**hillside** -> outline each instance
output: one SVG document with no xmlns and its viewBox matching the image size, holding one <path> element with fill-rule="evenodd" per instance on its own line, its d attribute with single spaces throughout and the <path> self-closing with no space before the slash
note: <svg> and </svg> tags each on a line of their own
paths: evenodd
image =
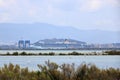
<svg viewBox="0 0 120 80">
<path fill-rule="evenodd" d="M 0 41 L 16 41 L 22 38 L 23 39 L 28 39 L 32 41 L 30 42 L 35 42 L 42 39 L 60 38 L 68 39 L 69 39 L 69 38 L 81 41 L 84 41 L 90 43 L 116 43 L 118 42 L 119 44 L 120 39 L 119 34 L 120 36 L 120 32 L 110 31 L 93 30 L 82 30 L 75 28 L 67 26 L 66 27 L 60 26 L 50 25 L 52 24 L 40 23 L 26 24 L 22 24 L 6 23 L 0 23 Z"/>
</svg>

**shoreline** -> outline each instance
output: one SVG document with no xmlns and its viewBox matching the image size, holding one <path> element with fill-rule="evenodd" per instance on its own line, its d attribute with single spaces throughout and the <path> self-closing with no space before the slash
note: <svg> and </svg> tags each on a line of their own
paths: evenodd
<svg viewBox="0 0 120 80">
<path fill-rule="evenodd" d="M 29 49 L 0 49 L 1 50 L 120 50 L 120 48 L 70 48 L 58 49 L 54 49 L 50 48 L 46 49 L 33 49 L 29 48 L 31 49 L 27 48 Z"/>
<path fill-rule="evenodd" d="M 79 55 L 83 56 L 81 55 L 85 56 L 98 55 L 96 56 L 101 55 L 120 55 L 120 51 L 112 50 L 114 51 L 110 50 L 112 51 L 106 51 L 98 52 L 94 52 L 84 53 L 86 52 L 83 53 L 75 51 L 70 52 L 66 53 L 61 53 L 63 52 L 58 53 L 54 52 L 50 52 L 46 53 L 42 52 L 36 53 L 31 53 L 33 52 L 29 53 L 24 51 L 20 52 L 16 51 L 11 53 L 9 52 L 8 52 L 4 54 L 0 54 L 0 56 L 57 56 L 55 55 L 59 56 L 64 55 L 62 56 L 67 56 L 74 55 L 75 56 Z"/>
</svg>

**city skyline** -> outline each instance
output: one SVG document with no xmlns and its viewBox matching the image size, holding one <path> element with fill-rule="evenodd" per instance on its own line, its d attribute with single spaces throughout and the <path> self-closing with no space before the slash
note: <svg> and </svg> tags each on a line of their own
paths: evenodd
<svg viewBox="0 0 120 80">
<path fill-rule="evenodd" d="M 29 50 L 44 49 L 116 49 L 116 50 L 120 48 L 120 43 L 114 43 L 100 44 L 94 44 L 96 43 L 89 44 L 85 42 L 72 39 L 59 39 L 53 38 L 55 39 L 48 39 L 38 40 L 37 42 L 31 43 L 31 41 L 29 40 L 20 40 L 16 43 L 10 44 L 0 44 L 0 49 L 3 50 L 12 50 L 10 49 L 15 50 L 25 50 L 29 49 Z"/>
</svg>

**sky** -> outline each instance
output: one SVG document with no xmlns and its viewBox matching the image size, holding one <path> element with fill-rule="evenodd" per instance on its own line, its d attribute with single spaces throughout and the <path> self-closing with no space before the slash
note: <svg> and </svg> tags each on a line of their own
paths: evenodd
<svg viewBox="0 0 120 80">
<path fill-rule="evenodd" d="M 46 23 L 61 26 L 69 26 L 77 28 L 83 30 L 99 30 L 116 31 L 120 31 L 120 0 L 0 0 L 0 23 Z"/>
</svg>

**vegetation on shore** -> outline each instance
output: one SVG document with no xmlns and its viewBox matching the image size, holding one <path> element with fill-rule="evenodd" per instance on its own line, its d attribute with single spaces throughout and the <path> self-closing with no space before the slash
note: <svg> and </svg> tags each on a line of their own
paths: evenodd
<svg viewBox="0 0 120 80">
<path fill-rule="evenodd" d="M 108 68 L 110 69 L 100 69 L 94 65 L 92 64 L 81 64 L 79 67 L 75 68 L 75 64 L 65 64 L 59 65 L 53 62 L 47 61 L 46 60 L 45 65 L 42 65 L 38 64 L 39 70 L 37 71 L 31 71 L 27 68 L 22 68 L 18 65 L 14 65 L 10 63 L 11 64 L 7 65 L 5 63 L 4 67 L 1 67 L 0 70 L 0 80 L 120 80 L 120 69 Z"/>
<path fill-rule="evenodd" d="M 120 55 L 120 51 L 105 51 L 106 54 L 111 55 Z"/>
<path fill-rule="evenodd" d="M 58 54 L 53 52 L 45 53 L 36 53 L 38 54 L 33 53 L 21 52 L 22 53 L 17 52 L 13 52 L 11 55 L 8 51 L 6 54 L 0 54 L 2 56 L 20 56 L 18 55 L 23 56 L 29 56 L 33 55 L 37 56 L 44 55 L 42 56 L 46 55 L 47 57 L 47 55 L 51 56 L 58 55 L 120 55 L 120 51 L 107 51 L 99 53 L 95 52 L 89 53 L 81 53 L 73 51 L 74 52 L 68 53 L 58 53 Z"/>
</svg>

